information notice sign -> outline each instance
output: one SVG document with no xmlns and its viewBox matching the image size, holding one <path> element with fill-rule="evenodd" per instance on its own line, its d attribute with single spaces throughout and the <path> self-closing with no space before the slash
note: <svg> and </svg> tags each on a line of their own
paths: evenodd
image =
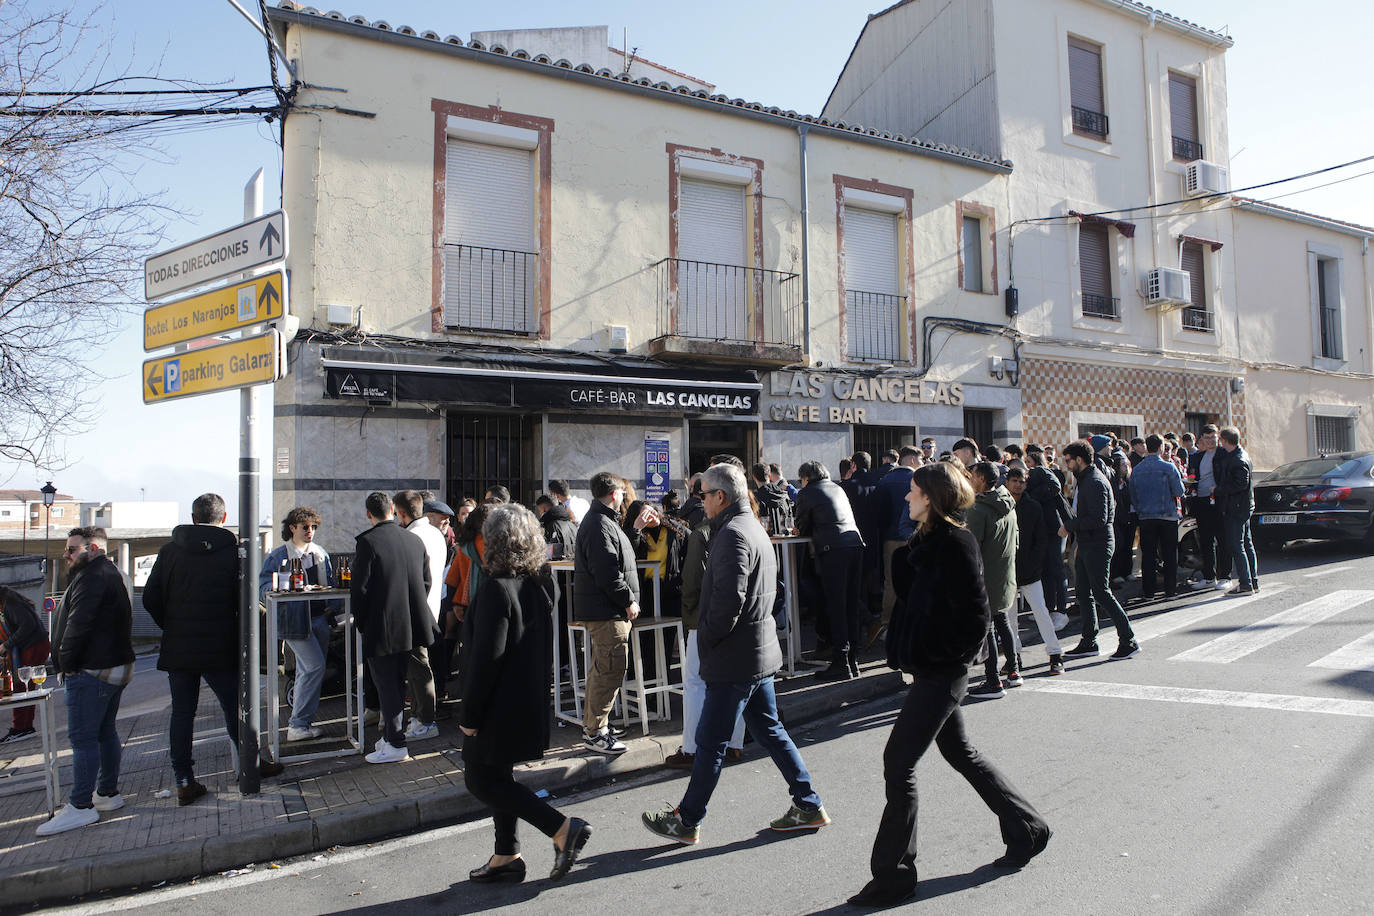
<svg viewBox="0 0 1374 916">
<path fill-rule="evenodd" d="M 644 447 L 644 501 L 654 503 L 659 503 L 670 487 L 670 445 L 668 432 L 646 432 Z"/>
</svg>

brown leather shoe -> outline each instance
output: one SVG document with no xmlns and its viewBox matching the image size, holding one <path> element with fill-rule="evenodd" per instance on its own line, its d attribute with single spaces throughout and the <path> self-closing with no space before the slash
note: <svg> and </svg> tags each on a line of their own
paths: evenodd
<svg viewBox="0 0 1374 916">
<path fill-rule="evenodd" d="M 259 771 L 261 777 L 268 778 L 280 775 L 284 770 L 284 765 L 278 761 L 261 760 L 260 762 Z"/>
<path fill-rule="evenodd" d="M 177 791 L 178 806 L 187 806 L 206 794 L 208 790 L 205 786 L 192 778 L 187 784 L 178 786 Z"/>
<path fill-rule="evenodd" d="M 695 755 L 687 753 L 680 747 L 678 751 L 665 758 L 664 764 L 666 768 L 685 770 L 691 770 L 694 765 Z"/>
<path fill-rule="evenodd" d="M 743 759 L 743 749 L 727 747 L 725 758 L 726 762 L 737 762 Z"/>
</svg>

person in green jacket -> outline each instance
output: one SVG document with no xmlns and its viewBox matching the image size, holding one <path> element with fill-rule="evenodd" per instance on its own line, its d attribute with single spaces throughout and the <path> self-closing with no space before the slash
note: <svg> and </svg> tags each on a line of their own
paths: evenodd
<svg viewBox="0 0 1374 916">
<path fill-rule="evenodd" d="M 968 691 L 970 697 L 991 699 L 1005 697 L 1005 688 L 1021 686 L 1023 682 L 1019 672 L 1019 641 L 1017 630 L 1010 625 L 1007 613 L 1014 610 L 1016 595 L 1015 558 L 1018 542 L 1018 533 L 1014 499 L 999 482 L 998 468 L 990 462 L 980 462 L 970 468 L 971 482 L 976 495 L 974 505 L 967 510 L 967 527 L 979 544 L 983 563 L 983 574 L 992 620 L 987 638 L 986 679 L 983 684 Z M 1007 659 L 1000 678 L 998 669 L 998 643 Z"/>
</svg>

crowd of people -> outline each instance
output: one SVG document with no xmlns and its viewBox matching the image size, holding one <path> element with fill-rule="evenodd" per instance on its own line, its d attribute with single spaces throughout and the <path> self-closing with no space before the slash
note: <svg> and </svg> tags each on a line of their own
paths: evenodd
<svg viewBox="0 0 1374 916">
<path fill-rule="evenodd" d="M 1140 539 L 1140 601 L 1179 594 L 1178 525 L 1185 513 L 1197 519 L 1202 586 L 1248 595 L 1260 589 L 1248 524 L 1253 505 L 1250 464 L 1235 428 L 1206 426 L 1197 441 L 1169 433 L 1125 441 L 1104 433 L 1064 445 L 983 445 L 963 437 L 938 454 L 933 438 L 873 458 L 864 451 L 839 459 L 837 479 L 819 458 L 801 462 L 793 485 L 777 467 L 720 454 L 656 505 L 637 498 L 632 482 L 607 470 L 591 477 L 587 501 L 556 478 L 528 510 L 499 485 L 454 509 L 430 492 L 369 493 L 363 507 L 369 523 L 349 560 L 351 609 L 363 642 L 365 718 L 381 728 L 368 764 L 405 762 L 408 742 L 436 737 L 439 702 L 459 698 L 466 786 L 495 812 L 496 851 L 470 878 L 476 882 L 524 879 L 516 824 L 524 819 L 555 842 L 554 879 L 567 874 L 592 833 L 587 821 L 563 815 L 513 778 L 514 764 L 541 757 L 549 746 L 552 644 L 570 618 L 585 630 L 589 648 L 582 739 L 587 750 L 613 756 L 627 750 L 608 718 L 626 674 L 632 625 L 643 612 L 682 618 L 686 632 L 682 746 L 666 763 L 691 773 L 679 804 L 641 817 L 645 828 L 668 841 L 695 844 L 724 763 L 741 755 L 745 730 L 767 751 L 787 783 L 792 803 L 771 829 L 814 832 L 830 822 L 809 771 L 778 715 L 772 678 L 783 662 L 778 636 L 785 598 L 772 536 L 809 539 L 797 596 L 816 627 L 821 680 L 857 678 L 861 653 L 883 639 L 887 664 L 914 677 L 882 756 L 887 804 L 873 845 L 871 881 L 853 902 L 888 906 L 915 891 L 916 763 L 931 743 L 974 786 L 999 820 L 1007 852 L 998 865 L 1019 868 L 1045 848 L 1051 830 L 1031 804 L 969 743 L 960 711 L 962 697 L 997 698 L 1023 683 L 1018 599 L 1024 599 L 1047 655 L 1046 675 L 1064 674 L 1066 660 L 1098 656 L 1099 614 L 1109 616 L 1118 634 L 1113 659 L 1129 659 L 1141 651 L 1115 587 L 1134 575 L 1134 541 Z M 19 593 L 0 594 L 8 630 L 0 651 L 26 661 L 49 653 L 65 687 L 74 774 L 70 802 L 38 830 L 44 836 L 87 825 L 123 805 L 118 786 L 121 749 L 114 722 L 133 664 L 128 593 L 97 528 L 72 529 L 64 555 L 71 573 L 50 648 L 35 632 Z M 167 673 L 172 702 L 169 742 L 178 803 L 189 805 L 208 792 L 195 778 L 190 736 L 202 681 L 218 698 L 230 740 L 238 738 L 238 551 L 220 496 L 205 493 L 157 557 L 143 603 L 163 631 L 158 667 Z M 285 740 L 298 743 L 322 736 L 315 720 L 340 601 L 277 601 L 278 629 L 295 659 L 295 684 Z M 334 561 L 316 541 L 321 515 L 302 505 L 282 519 L 281 544 L 266 557 L 258 583 L 263 594 L 294 572 L 316 585 L 336 584 Z M 572 561 L 572 595 L 560 594 L 549 563 Z M 1075 610 L 1079 619 L 1078 643 L 1066 652 L 1058 641 Z M 969 687 L 968 668 L 982 661 L 983 683 Z M 10 731 L 32 733 L 32 709 Z M 262 774 L 280 773 L 281 763 L 263 759 Z"/>
</svg>

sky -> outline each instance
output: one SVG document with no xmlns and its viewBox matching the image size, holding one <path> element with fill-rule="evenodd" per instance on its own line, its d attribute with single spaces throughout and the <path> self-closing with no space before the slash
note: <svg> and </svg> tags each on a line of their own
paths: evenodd
<svg viewBox="0 0 1374 916">
<path fill-rule="evenodd" d="M 325 8 L 464 37 L 477 30 L 605 24 L 617 45 L 624 29 L 639 55 L 716 84 L 727 95 L 818 114 L 868 15 L 886 6 L 888 0 L 770 0 L 761 4 L 697 0 L 689 15 L 664 15 L 664 6 L 635 2 L 553 2 L 455 3 L 436 0 L 332 0 Z M 1227 52 L 1232 187 L 1243 187 L 1374 154 L 1374 121 L 1366 70 L 1368 36 L 1374 33 L 1374 4 L 1366 0 L 1319 0 L 1302 8 L 1283 0 L 1160 0 L 1153 6 L 1232 36 L 1236 45 Z M 138 373 L 143 359 L 140 317 L 131 314 L 120 335 L 92 362 L 108 380 L 97 394 L 99 419 L 90 430 L 64 438 L 65 468 L 52 472 L 26 464 L 0 463 L 0 488 L 38 487 L 51 478 L 60 491 L 91 501 L 137 499 L 176 501 L 184 518 L 195 495 L 212 489 L 224 495 L 236 520 L 239 394 L 231 392 L 148 406 L 141 402 Z M 71 0 L 76 9 L 89 9 L 135 70 L 219 85 L 262 85 L 268 81 L 263 40 L 226 0 L 184 0 L 176 5 L 133 0 L 110 0 L 100 9 L 84 0 Z M 184 218 L 167 225 L 169 247 L 241 221 L 243 185 L 258 167 L 266 169 L 266 210 L 278 207 L 281 160 L 274 128 L 246 117 L 238 123 L 164 138 L 159 160 L 143 164 L 131 180 L 143 191 L 161 191 Z M 1281 204 L 1363 224 L 1374 225 L 1374 162 L 1357 167 L 1256 193 Z M 261 447 L 264 489 L 260 517 L 270 508 L 270 422 L 264 420 Z M 56 4 L 29 0 L 37 10 Z"/>
</svg>

